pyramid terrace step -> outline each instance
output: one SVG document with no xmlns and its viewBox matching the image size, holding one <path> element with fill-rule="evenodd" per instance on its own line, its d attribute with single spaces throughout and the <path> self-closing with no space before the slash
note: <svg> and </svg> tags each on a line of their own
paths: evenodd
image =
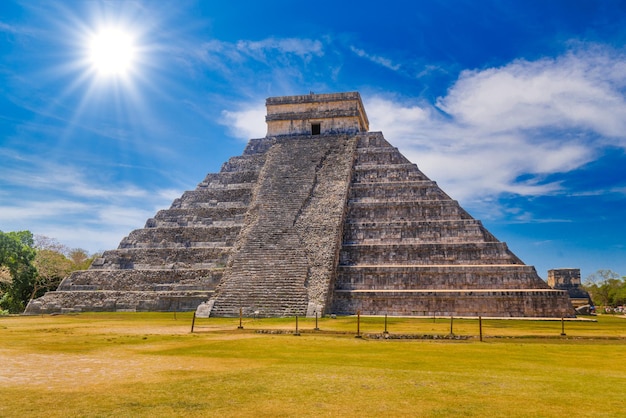
<svg viewBox="0 0 626 418">
<path fill-rule="evenodd" d="M 397 220 L 447 220 L 474 219 L 453 200 L 422 200 L 420 201 L 409 201 L 371 202 L 349 202 L 348 209 L 347 222 L 354 222 L 379 221 L 383 222 Z"/>
<path fill-rule="evenodd" d="M 206 201 L 186 202 L 181 202 L 180 199 L 176 199 L 172 204 L 171 208 L 174 209 L 182 208 L 187 209 L 200 209 L 223 208 L 229 209 L 248 208 L 248 201 L 224 201 L 210 200 Z"/>
<path fill-rule="evenodd" d="M 402 242 L 406 243 L 445 242 L 476 242 L 480 241 L 493 242 L 498 240 L 485 229 L 480 221 L 473 219 L 456 220 L 419 221 L 361 222 L 349 222 L 344 225 L 344 244 L 356 244 L 397 243 Z"/>
<path fill-rule="evenodd" d="M 212 202 L 230 202 L 235 201 L 249 203 L 251 197 L 253 184 L 245 185 L 246 186 L 230 189 L 198 189 L 191 191 L 186 191 L 180 199 L 181 207 L 191 206 L 195 203 Z"/>
<path fill-rule="evenodd" d="M 27 308 L 26 313 L 32 315 L 50 313 L 93 312 L 103 311 L 107 312 L 118 311 L 192 311 L 213 295 L 213 291 L 193 291 L 186 291 L 59 291 L 46 293 L 43 297 L 32 301 Z"/>
<path fill-rule="evenodd" d="M 415 180 L 429 180 L 417 167 L 415 164 L 391 164 L 387 165 L 355 165 L 352 179 L 352 183 L 398 180 L 398 181 Z"/>
<path fill-rule="evenodd" d="M 397 147 L 392 146 L 392 145 L 385 141 L 385 143 L 380 145 L 359 146 L 356 151 L 356 158 L 358 159 L 361 155 L 370 154 L 377 154 L 375 153 L 381 154 L 400 153 Z M 410 163 L 410 160 L 405 160 L 404 163 Z"/>
<path fill-rule="evenodd" d="M 414 179 L 412 180 L 400 180 L 382 181 L 353 183 L 350 187 L 352 189 L 362 190 L 366 190 L 372 187 L 385 187 L 389 188 L 400 187 L 438 187 L 437 183 L 429 179 Z"/>
<path fill-rule="evenodd" d="M 246 183 L 223 183 L 216 182 L 205 185 L 201 183 L 194 191 L 209 191 L 216 190 L 214 191 L 227 190 L 232 190 L 249 189 L 253 188 L 255 184 L 254 182 Z"/>
<path fill-rule="evenodd" d="M 164 269 L 142 270 L 86 270 L 74 272 L 62 281 L 58 289 L 63 291 L 80 290 L 91 290 L 95 291 L 106 290 L 122 290 L 129 291 L 150 290 L 154 291 L 169 290 L 214 290 L 223 274 L 223 268 L 206 268 L 202 269 Z"/>
<path fill-rule="evenodd" d="M 340 266 L 334 289 L 343 290 L 411 290 L 438 289 L 442 290 L 463 289 L 509 289 L 513 288 L 524 289 L 536 289 L 549 288 L 547 284 L 538 276 L 534 267 L 525 265 L 511 264 L 499 265 L 432 265 L 428 266 L 420 265 L 404 266 L 390 265 L 368 266 Z"/>
<path fill-rule="evenodd" d="M 331 311 L 337 314 L 352 314 L 358 311 L 363 315 L 380 315 L 389 313 L 393 315 L 410 316 L 429 316 L 514 317 L 563 317 L 565 312 L 572 312 L 567 316 L 575 316 L 568 300 L 561 291 L 549 289 L 472 289 L 470 290 L 412 290 L 402 291 L 392 290 L 351 291 L 339 290 L 335 292 L 335 297 Z"/>
<path fill-rule="evenodd" d="M 369 132 L 364 134 L 359 135 L 359 140 L 357 144 L 357 151 L 362 148 L 379 147 L 392 147 L 390 143 L 385 139 L 381 132 Z"/>
<path fill-rule="evenodd" d="M 400 153 L 397 148 L 389 147 L 382 148 L 362 148 L 358 150 L 356 161 L 356 166 L 363 167 L 370 165 L 382 165 L 411 164 L 409 160 Z"/>
<path fill-rule="evenodd" d="M 270 137 L 265 137 L 261 138 L 254 138 L 249 140 L 247 145 L 243 153 L 244 156 L 264 154 L 276 143 L 275 139 Z"/>
<path fill-rule="evenodd" d="M 237 226 L 242 225 L 247 210 L 246 206 L 228 208 L 224 207 L 188 208 L 180 208 L 161 210 L 152 218 L 148 219 L 145 228 L 160 227 L 193 226 Z"/>
<path fill-rule="evenodd" d="M 248 170 L 246 171 L 224 172 L 207 174 L 203 181 L 198 184 L 198 188 L 211 187 L 218 187 L 225 185 L 245 184 L 256 183 L 259 172 L 258 170 Z"/>
<path fill-rule="evenodd" d="M 265 154 L 252 154 L 250 155 L 245 155 L 233 157 L 223 164 L 220 173 L 230 172 L 257 171 L 261 169 L 265 161 Z"/>
<path fill-rule="evenodd" d="M 121 242 L 118 248 L 165 248 L 188 247 L 231 246 L 233 245 L 241 229 L 241 226 L 233 226 L 223 227 L 219 226 L 199 227 L 160 227 L 141 229 L 133 231 L 126 237 Z"/>
<path fill-rule="evenodd" d="M 505 243 L 499 242 L 478 242 L 476 243 L 436 243 L 414 244 L 369 244 L 357 245 L 343 244 L 340 256 L 340 265 L 357 265 L 366 264 L 370 265 L 383 264 L 412 265 L 445 264 L 455 265 L 460 264 L 523 264 L 518 258 L 509 251 Z"/>
<path fill-rule="evenodd" d="M 350 202 L 359 202 L 398 201 L 403 201 L 427 199 L 427 200 L 448 199 L 450 197 L 440 189 L 435 182 L 423 180 L 419 181 L 405 182 L 387 182 L 380 184 L 369 184 L 365 183 L 355 184 L 351 186 L 349 196 Z"/>
<path fill-rule="evenodd" d="M 169 249 L 155 248 L 146 249 L 140 248 L 131 248 L 106 251 L 101 257 L 94 260 L 90 269 L 106 269 L 110 270 L 121 269 L 131 269 L 146 270 L 174 268 L 208 268 L 225 266 L 232 248 L 230 247 L 217 247 L 197 248 L 193 247 L 191 248 L 167 248 Z"/>
</svg>

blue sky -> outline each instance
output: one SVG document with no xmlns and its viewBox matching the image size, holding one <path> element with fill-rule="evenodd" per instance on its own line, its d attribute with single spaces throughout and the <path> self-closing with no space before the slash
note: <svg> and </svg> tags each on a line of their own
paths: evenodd
<svg viewBox="0 0 626 418">
<path fill-rule="evenodd" d="M 27 1 L 0 1 L 0 231 L 28 230 L 92 252 L 116 248 L 121 239 L 187 190 L 194 189 L 207 173 L 216 172 L 229 157 L 240 155 L 248 139 L 265 136 L 264 99 L 272 96 L 349 91 L 361 92 L 372 130 L 378 130 L 452 197 L 546 279 L 548 268 L 581 267 L 583 278 L 599 269 L 609 269 L 626 276 L 626 2 L 597 0 L 421 1 L 300 2 L 286 1 Z M 133 59 L 125 72 L 105 74 L 90 57 L 90 41 L 105 29 L 116 28 L 134 40 Z"/>
</svg>

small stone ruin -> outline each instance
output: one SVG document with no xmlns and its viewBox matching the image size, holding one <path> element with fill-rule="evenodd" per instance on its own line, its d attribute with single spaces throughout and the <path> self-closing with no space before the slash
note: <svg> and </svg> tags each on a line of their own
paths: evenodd
<svg viewBox="0 0 626 418">
<path fill-rule="evenodd" d="M 582 287 L 580 269 L 574 268 L 561 268 L 548 270 L 548 278 L 547 283 L 552 288 L 566 291 L 574 308 L 592 304 L 590 296 L 588 292 Z"/>
</svg>

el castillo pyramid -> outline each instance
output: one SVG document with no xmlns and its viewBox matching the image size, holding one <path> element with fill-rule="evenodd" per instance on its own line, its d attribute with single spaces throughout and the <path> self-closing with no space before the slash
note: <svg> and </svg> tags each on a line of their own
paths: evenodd
<svg viewBox="0 0 626 418">
<path fill-rule="evenodd" d="M 57 290 L 31 302 L 26 309 L 28 314 L 85 311 L 177 311 L 198 309 L 205 316 L 238 316 L 241 308 L 244 315 L 275 316 L 334 314 L 444 315 L 510 317 L 571 317 L 575 314 L 566 291 L 551 289 L 537 274 L 535 268 L 525 264 L 472 217 L 377 132 L 368 132 L 368 121 L 359 93 L 344 93 L 274 97 L 266 99 L 268 136 L 250 140 L 243 154 L 229 159 L 218 173 L 210 173 L 193 191 L 188 191 L 121 241 L 119 248 L 105 252 L 88 270 L 75 272 L 65 278 Z"/>
</svg>

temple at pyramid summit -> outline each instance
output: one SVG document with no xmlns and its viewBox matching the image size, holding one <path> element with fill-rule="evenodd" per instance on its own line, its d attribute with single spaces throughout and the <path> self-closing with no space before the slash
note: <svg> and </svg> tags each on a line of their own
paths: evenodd
<svg viewBox="0 0 626 418">
<path fill-rule="evenodd" d="M 369 122 L 358 92 L 277 97 L 267 98 L 267 136 L 250 140 L 242 155 L 230 158 L 217 173 L 209 173 L 194 190 L 188 191 L 122 240 L 117 249 L 107 251 L 86 270 L 75 272 L 63 280 L 58 289 L 30 302 L 26 314 L 91 311 L 194 311 L 203 316 L 238 316 L 241 309 L 244 315 L 271 316 L 343 314 L 428 316 L 439 315 L 499 317 L 575 317 L 567 292 L 553 289 L 537 275 L 535 268 L 525 264 L 510 250 L 385 139 L 382 132 L 369 132 Z"/>
</svg>

